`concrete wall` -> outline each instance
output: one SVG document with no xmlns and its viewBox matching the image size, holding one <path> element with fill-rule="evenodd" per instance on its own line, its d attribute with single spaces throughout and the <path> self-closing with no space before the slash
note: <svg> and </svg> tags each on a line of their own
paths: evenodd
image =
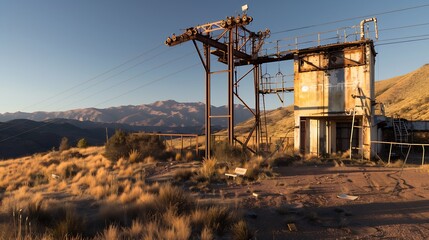
<svg viewBox="0 0 429 240">
<path fill-rule="evenodd" d="M 332 126 L 337 121 L 349 121 L 351 126 L 353 111 L 356 111 L 356 118 L 363 119 L 364 131 L 360 130 L 359 147 L 365 149 L 359 153 L 369 156 L 371 136 L 372 108 L 371 101 L 374 97 L 374 64 L 375 54 L 372 41 L 361 41 L 352 43 L 338 44 L 297 51 L 295 55 L 294 64 L 295 76 L 294 80 L 295 102 L 294 108 L 295 112 L 295 136 L 296 150 L 302 149 L 299 145 L 301 136 L 300 125 L 300 119 L 311 119 L 307 130 L 310 134 L 305 142 L 310 144 L 305 153 L 319 154 L 330 153 L 335 150 L 336 136 Z"/>
</svg>

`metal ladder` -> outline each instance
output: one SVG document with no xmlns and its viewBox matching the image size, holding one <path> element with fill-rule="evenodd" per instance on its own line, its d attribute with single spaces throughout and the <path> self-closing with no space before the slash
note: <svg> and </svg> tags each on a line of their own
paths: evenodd
<svg viewBox="0 0 429 240">
<path fill-rule="evenodd" d="M 268 139 L 268 134 L 266 110 L 265 97 L 263 93 L 262 95 L 262 109 L 260 119 L 260 123 L 259 121 L 260 127 L 260 144 L 264 146 L 263 151 L 267 151 L 269 150 L 268 147 L 269 144 Z"/>
<path fill-rule="evenodd" d="M 352 122 L 350 138 L 350 153 L 349 157 L 351 161 L 352 157 L 353 150 L 361 150 L 361 158 L 363 161 L 364 155 L 363 149 L 361 146 L 363 146 L 363 137 L 365 134 L 367 126 L 364 125 L 366 120 L 370 126 L 370 115 L 368 107 L 366 101 L 365 101 L 367 97 L 364 94 L 361 88 L 357 86 L 356 90 L 356 94 L 351 95 L 354 99 L 359 97 L 360 101 L 357 104 L 355 100 L 355 105 L 353 109 L 352 118 Z M 359 130 L 360 128 L 360 133 L 361 133 L 358 138 L 357 148 L 354 144 L 353 137 L 355 129 Z M 362 109 L 362 118 L 358 119 L 357 120 L 356 113 L 359 108 Z M 360 121 L 360 125 L 356 124 L 356 120 Z M 362 143 L 361 145 L 360 145 L 361 141 Z"/>
</svg>

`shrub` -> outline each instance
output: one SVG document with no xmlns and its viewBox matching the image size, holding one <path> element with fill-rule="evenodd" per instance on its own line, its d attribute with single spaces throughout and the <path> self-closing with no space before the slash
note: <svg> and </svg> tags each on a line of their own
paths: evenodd
<svg viewBox="0 0 429 240">
<path fill-rule="evenodd" d="M 70 149 L 69 141 L 67 137 L 63 137 L 61 141 L 59 146 L 59 150 L 60 152 Z"/>
<path fill-rule="evenodd" d="M 123 158 L 131 157 L 133 161 L 139 162 L 150 156 L 151 156 L 157 159 L 165 157 L 165 150 L 166 148 L 164 142 L 156 136 L 150 135 L 128 134 L 118 129 L 106 144 L 105 149 L 105 156 L 111 160 L 116 161 Z M 134 156 L 129 156 L 132 152 Z"/>
<path fill-rule="evenodd" d="M 227 142 L 222 141 L 224 142 L 219 142 L 215 144 L 214 149 L 214 157 L 215 157 L 221 162 L 225 162 L 230 165 L 233 165 L 237 163 L 237 162 L 241 162 L 242 160 L 247 158 L 246 154 L 244 153 L 242 149 L 238 148 L 239 147 L 232 146 Z"/>
<path fill-rule="evenodd" d="M 153 156 L 157 159 L 162 158 L 165 152 L 166 148 L 166 147 L 163 141 L 159 137 L 152 135 L 143 135 L 133 134 L 128 136 L 128 144 L 130 149 L 135 149 L 139 151 L 141 155 L 139 159 L 139 160 L 143 160 L 145 158 L 149 156 Z"/>
<path fill-rule="evenodd" d="M 105 156 L 109 159 L 113 161 L 116 161 L 127 156 L 130 151 L 130 150 L 127 144 L 127 140 L 128 134 L 124 132 L 121 130 L 117 130 L 114 135 L 110 138 L 106 144 L 105 149 Z"/>
<path fill-rule="evenodd" d="M 77 148 L 87 148 L 88 146 L 88 144 L 85 138 L 81 138 L 78 142 L 77 144 Z"/>
</svg>

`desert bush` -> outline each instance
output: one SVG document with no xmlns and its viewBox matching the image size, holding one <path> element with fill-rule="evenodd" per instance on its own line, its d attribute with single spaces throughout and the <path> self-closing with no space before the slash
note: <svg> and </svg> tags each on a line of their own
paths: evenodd
<svg viewBox="0 0 429 240">
<path fill-rule="evenodd" d="M 70 149 L 69 141 L 67 137 L 63 137 L 60 143 L 59 148 L 59 152 L 60 152 Z"/>
<path fill-rule="evenodd" d="M 246 154 L 244 153 L 242 149 L 238 148 L 239 147 L 231 146 L 228 142 L 224 141 L 221 141 L 223 142 L 217 142 L 214 147 L 214 151 L 213 155 L 221 162 L 232 163 L 239 162 L 247 158 Z"/>
<path fill-rule="evenodd" d="M 130 151 L 129 147 L 127 143 L 128 134 L 121 130 L 117 130 L 114 135 L 110 138 L 109 139 L 105 146 L 105 156 L 109 159 L 113 161 L 117 161 L 121 158 L 125 158 Z"/>
<path fill-rule="evenodd" d="M 78 139 L 80 140 L 78 141 L 76 146 L 78 147 L 76 148 L 87 148 L 88 146 L 87 140 L 84 138 L 80 138 L 82 139 Z"/>
<path fill-rule="evenodd" d="M 152 135 L 141 135 L 133 134 L 128 137 L 128 143 L 131 149 L 137 149 L 141 154 L 141 155 L 139 159 L 142 160 L 148 156 L 152 156 L 158 159 L 163 158 L 165 154 L 166 147 L 163 141 L 159 137 Z"/>
<path fill-rule="evenodd" d="M 118 129 L 106 144 L 105 149 L 105 156 L 109 159 L 113 161 L 117 161 L 121 158 L 129 157 L 131 153 L 135 153 L 133 157 L 136 162 L 142 161 L 147 157 L 151 156 L 157 159 L 161 159 L 165 158 L 166 152 L 166 148 L 164 143 L 161 139 L 156 136 L 148 135 L 128 134 Z"/>
</svg>

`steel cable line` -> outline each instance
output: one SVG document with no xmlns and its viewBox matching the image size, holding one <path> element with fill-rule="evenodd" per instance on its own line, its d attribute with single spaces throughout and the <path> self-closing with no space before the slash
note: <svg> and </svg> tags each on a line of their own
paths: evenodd
<svg viewBox="0 0 429 240">
<path fill-rule="evenodd" d="M 415 24 L 411 25 L 407 25 L 403 26 L 395 27 L 380 29 L 378 30 L 379 32 L 384 31 L 389 31 L 393 30 L 402 29 L 416 27 L 424 26 L 429 25 L 429 22 L 427 22 L 425 23 Z"/>
<path fill-rule="evenodd" d="M 93 94 L 79 100 L 71 103 L 66 106 L 68 106 L 81 102 L 94 96 L 100 94 L 129 81 L 137 78 L 143 75 L 155 70 L 172 63 L 172 62 L 176 62 L 189 56 L 192 54 L 193 56 L 193 52 L 191 52 L 189 53 L 184 55 L 176 58 L 169 61 L 156 66 L 150 69 L 137 74 L 129 78 L 119 82 Z"/>
<path fill-rule="evenodd" d="M 113 78 L 118 76 L 144 63 L 154 59 L 160 56 L 168 51 L 168 49 L 167 49 L 159 54 L 158 54 L 153 57 L 146 59 L 143 60 L 139 62 L 112 75 L 106 78 L 103 78 L 98 81 L 97 81 L 83 89 L 84 90 L 79 91 L 79 93 L 81 93 L 85 91 L 87 91 L 91 88 L 100 84 L 106 81 L 106 80 L 113 79 Z M 72 92 L 72 93 L 60 99 L 62 101 L 63 101 L 70 98 L 75 96 L 76 93 Z M 47 105 L 44 106 L 47 107 L 48 107 L 58 103 L 58 101 L 57 101 Z"/>
<path fill-rule="evenodd" d="M 400 41 L 385 43 L 377 44 L 374 46 L 379 46 L 390 45 L 394 44 L 407 43 L 420 41 L 429 40 L 429 37 L 425 38 L 413 39 L 408 40 Z"/>
<path fill-rule="evenodd" d="M 142 88 L 157 82 L 167 79 L 167 78 L 179 73 L 183 72 L 196 66 L 200 64 L 199 62 L 195 64 L 194 64 L 177 71 L 167 75 L 163 77 L 161 77 L 146 83 L 139 86 L 131 90 L 125 92 L 121 94 L 106 100 L 95 105 L 93 106 L 98 106 L 105 103 L 123 96 L 129 93 L 135 92 L 136 91 Z"/>
<path fill-rule="evenodd" d="M 271 35 L 282 33 L 295 31 L 300 30 L 307 29 L 319 26 L 329 25 L 341 22 L 350 21 L 352 20 L 365 18 L 375 16 L 384 15 L 398 12 L 411 10 L 425 7 L 429 7 L 429 4 L 423 4 L 425 5 L 420 5 L 411 7 L 398 9 L 394 10 L 377 13 L 354 17 L 338 20 L 323 23 L 315 24 L 310 25 L 301 27 L 282 30 L 270 33 L 273 34 Z"/>
<path fill-rule="evenodd" d="M 387 28 L 383 28 L 378 30 L 379 32 L 384 31 L 390 31 L 400 29 L 414 28 L 417 27 L 428 26 L 429 22 L 425 22 L 425 23 L 414 24 Z M 339 30 L 352 29 L 357 27 L 355 26 L 351 26 L 349 27 L 343 27 L 343 28 L 327 30 L 322 32 L 316 32 L 303 35 L 298 37 L 307 37 L 319 34 L 329 33 L 333 33 L 338 31 Z M 265 45 L 276 44 L 276 45 L 268 49 L 277 49 L 277 51 L 279 47 L 278 43 L 285 41 L 292 40 L 296 38 L 296 37 L 286 37 L 288 38 L 284 38 L 274 41 L 266 42 Z M 305 42 L 300 42 L 300 44 L 306 44 L 314 42 L 314 40 L 309 41 Z M 323 41 L 331 39 L 337 39 L 337 37 L 334 37 L 330 38 L 320 39 Z M 375 33 L 375 30 L 370 30 L 372 31 L 368 31 L 368 33 Z M 383 41 L 387 41 L 385 40 L 377 40 L 378 42 Z"/>
<path fill-rule="evenodd" d="M 34 106 L 52 99 L 61 95 L 65 93 L 73 90 L 83 85 L 93 81 L 97 79 L 126 65 L 137 59 L 138 59 L 157 49 L 164 44 L 161 44 L 132 58 L 100 74 L 83 82 L 72 87 L 64 90 L 59 93 L 48 98 L 26 107 L 27 108 Z M 110 79 L 123 73 L 149 60 L 153 60 L 154 57 L 150 57 L 152 58 L 144 59 L 144 60 L 137 63 L 109 77 L 96 82 L 90 86 L 84 89 L 85 90 L 86 90 L 98 84 L 103 81 Z M 17 126 L 24 124 L 22 123 L 17 123 L 10 126 L 6 126 L 0 129 L 0 131 L 1 131 Z M 71 94 L 64 98 L 64 96 L 62 99 L 63 101 L 73 96 L 75 96 L 75 94 Z M 167 51 L 168 50 L 166 50 L 161 53 L 156 55 L 155 56 L 156 57 L 160 55 L 161 55 Z M 57 102 L 47 105 L 48 106 L 59 103 L 58 102 L 57 100 Z"/>
<path fill-rule="evenodd" d="M 405 39 L 416 38 L 425 37 L 429 36 L 429 34 L 424 34 L 420 35 L 408 36 L 403 37 L 391 38 L 389 39 L 379 40 L 376 42 L 383 42 L 397 40 Z"/>
<path fill-rule="evenodd" d="M 23 110 L 38 105 L 42 103 L 50 100 L 62 95 L 63 94 L 79 87 L 101 77 L 102 76 L 114 71 L 141 57 L 146 55 L 164 45 L 160 44 L 136 56 L 129 59 L 124 62 L 109 69 L 85 81 L 81 83 L 77 84 L 58 93 L 45 99 L 28 106 L 23 108 Z"/>
<path fill-rule="evenodd" d="M 121 94 L 94 105 L 94 107 L 110 101 L 123 96 L 129 93 L 134 92 L 144 87 L 154 83 L 157 82 L 164 80 L 179 73 L 183 72 L 196 66 L 200 64 L 201 63 L 197 63 L 192 65 L 191 65 L 175 72 L 166 75 L 141 85 L 131 90 L 125 92 Z M 32 128 L 20 133 L 5 138 L 0 140 L 0 143 L 4 142 L 17 137 L 36 130 L 54 123 L 60 120 L 56 119 L 50 119 L 52 120 L 47 120 L 46 123 L 36 127 Z"/>
<path fill-rule="evenodd" d="M 129 81 L 138 77 L 144 74 L 159 68 L 168 64 L 174 61 L 177 61 L 186 57 L 192 54 L 193 53 L 188 53 L 179 57 L 161 64 L 146 71 L 140 73 L 132 77 L 122 81 L 109 87 L 106 89 L 96 92 L 95 95 L 106 91 L 125 82 Z M 0 129 L 0 131 L 1 131 L 17 126 L 24 124 L 22 123 L 17 123 L 10 126 L 6 126 Z M 69 104 L 67 105 L 69 105 L 84 101 L 94 95 L 94 94 L 90 96 L 89 96 Z M 134 65 L 118 74 L 113 75 L 116 76 L 135 66 L 135 65 Z M 75 96 L 76 95 L 72 94 L 65 98 L 66 99 L 70 97 Z M 94 84 L 90 86 L 90 87 L 94 86 Z M 98 81 L 95 85 L 99 83 Z M 137 65 L 138 65 L 142 62 L 140 62 Z M 110 76 L 108 79 L 111 78 Z"/>
</svg>

